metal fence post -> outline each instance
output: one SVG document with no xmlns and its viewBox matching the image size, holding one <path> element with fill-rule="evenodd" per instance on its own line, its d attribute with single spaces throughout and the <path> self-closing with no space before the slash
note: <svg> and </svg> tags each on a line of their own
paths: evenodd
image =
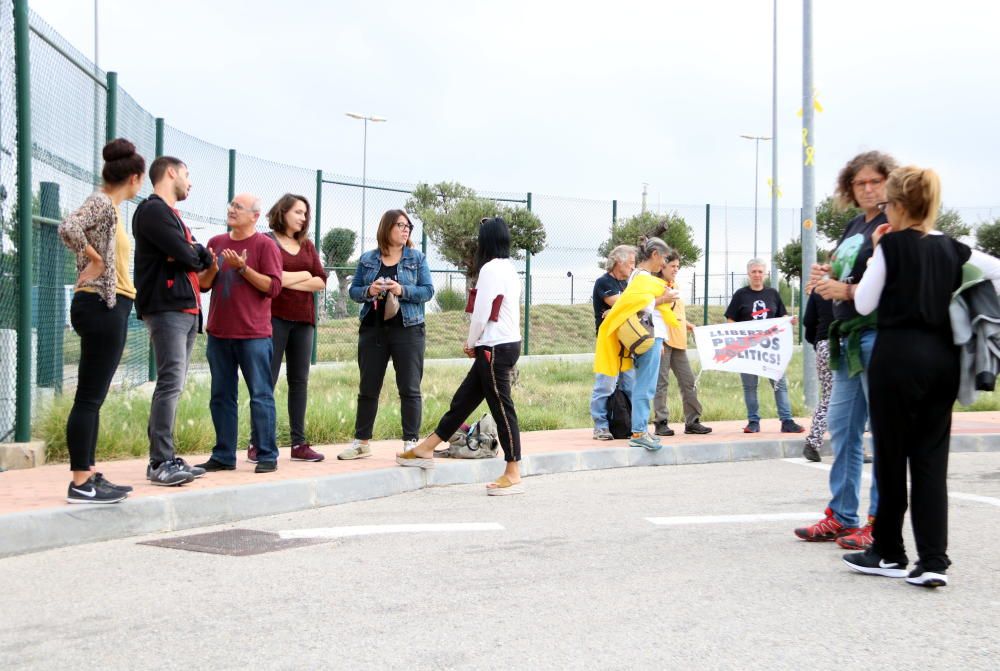
<svg viewBox="0 0 1000 671">
<path fill-rule="evenodd" d="M 618 203 L 617 199 L 612 199 L 612 232 L 617 223 L 617 215 Z"/>
<path fill-rule="evenodd" d="M 315 246 L 322 259 L 322 242 L 321 223 L 322 201 L 323 177 L 323 172 L 321 169 L 316 171 L 316 186 L 315 205 L 314 209 L 315 215 Z M 320 292 L 313 292 L 314 304 L 314 320 L 316 325 L 312 344 L 311 363 L 315 365 L 318 359 L 318 350 L 319 298 Z M 325 298 L 326 293 L 325 290 L 322 292 Z"/>
<path fill-rule="evenodd" d="M 38 239 L 40 257 L 45 260 L 38 268 L 38 317 L 36 321 L 37 336 L 35 381 L 39 387 L 51 387 L 58 392 L 62 387 L 63 361 L 63 338 L 65 318 L 63 279 L 64 265 L 64 248 L 59 239 L 57 228 L 52 222 L 39 222 Z M 60 220 L 59 183 L 41 181 L 39 196 L 41 217 L 54 221 Z M 43 314 L 43 309 L 48 315 L 47 319 Z"/>
<path fill-rule="evenodd" d="M 229 149 L 228 180 L 227 204 L 231 202 L 235 196 L 236 149 Z"/>
<path fill-rule="evenodd" d="M 525 294 L 524 317 L 524 333 L 523 352 L 526 356 L 530 354 L 530 334 L 531 278 L 531 252 L 526 250 L 525 259 Z M 532 195 L 529 191 L 526 196 L 526 206 L 529 213 L 532 208 Z"/>
<path fill-rule="evenodd" d="M 117 121 L 118 93 L 117 72 L 107 72 L 106 123 L 106 142 L 109 143 L 117 137 Z"/>
<path fill-rule="evenodd" d="M 32 300 L 32 200 L 30 84 L 29 11 L 27 0 L 15 0 L 14 10 L 15 67 L 17 135 L 17 193 L 18 269 L 19 278 L 18 293 L 15 441 L 26 442 L 30 440 L 31 430 L 31 326 Z"/>
<path fill-rule="evenodd" d="M 164 153 L 164 136 L 165 122 L 163 118 L 155 118 L 155 158 L 161 157 Z M 148 382 L 157 381 L 157 373 L 155 353 L 151 337 L 150 336 L 148 350 L 147 375 Z"/>
<path fill-rule="evenodd" d="M 709 311 L 708 306 L 709 280 L 709 263 L 710 241 L 710 204 L 706 204 L 705 209 L 705 269 L 704 292 L 703 319 L 703 324 L 708 325 L 708 315 Z"/>
</svg>

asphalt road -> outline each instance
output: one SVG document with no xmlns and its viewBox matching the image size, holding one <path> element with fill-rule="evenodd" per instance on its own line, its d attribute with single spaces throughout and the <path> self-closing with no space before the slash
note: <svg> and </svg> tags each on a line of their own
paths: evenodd
<svg viewBox="0 0 1000 671">
<path fill-rule="evenodd" d="M 525 496 L 487 497 L 480 485 L 424 489 L 415 493 L 174 534 L 85 545 L 0 560 L 0 669 L 505 669 L 997 669 L 1000 650 L 996 624 L 1000 621 L 1000 540 L 1000 454 L 953 454 L 950 488 L 986 500 L 951 500 L 951 586 L 934 591 L 848 572 L 833 544 L 808 544 L 793 537 L 794 519 L 656 526 L 646 518 L 822 512 L 826 499 L 826 472 L 797 463 L 774 461 L 613 470 L 528 478 Z M 494 523 L 500 530 L 361 535 L 251 556 L 223 556 L 136 543 L 234 528 L 270 531 L 422 523 Z"/>
</svg>

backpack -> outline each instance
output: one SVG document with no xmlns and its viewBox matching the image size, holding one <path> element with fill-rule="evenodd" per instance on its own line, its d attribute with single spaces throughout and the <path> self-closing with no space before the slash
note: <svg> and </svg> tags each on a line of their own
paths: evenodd
<svg viewBox="0 0 1000 671">
<path fill-rule="evenodd" d="M 609 424 L 609 430 L 614 439 L 623 439 L 631 437 L 631 416 L 632 404 L 630 399 L 623 389 L 619 382 L 613 392 L 607 399 L 607 413 Z"/>
<path fill-rule="evenodd" d="M 497 434 L 497 425 L 490 414 L 486 414 L 467 430 L 459 430 L 450 438 L 448 447 L 442 450 L 435 450 L 434 457 L 469 459 L 492 458 L 497 456 L 499 445 Z"/>
<path fill-rule="evenodd" d="M 621 355 L 632 359 L 647 352 L 654 344 L 653 331 L 654 333 L 653 319 L 651 313 L 641 311 L 630 316 L 618 328 L 616 333 L 621 345 Z"/>
</svg>

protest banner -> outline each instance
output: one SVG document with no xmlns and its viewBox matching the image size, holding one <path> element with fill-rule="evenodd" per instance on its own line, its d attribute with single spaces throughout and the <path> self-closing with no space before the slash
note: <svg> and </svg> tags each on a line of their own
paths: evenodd
<svg viewBox="0 0 1000 671">
<path fill-rule="evenodd" d="M 694 334 L 702 369 L 753 374 L 777 380 L 783 376 L 792 356 L 793 345 L 791 317 L 757 320 L 700 326 L 695 328 Z"/>
</svg>

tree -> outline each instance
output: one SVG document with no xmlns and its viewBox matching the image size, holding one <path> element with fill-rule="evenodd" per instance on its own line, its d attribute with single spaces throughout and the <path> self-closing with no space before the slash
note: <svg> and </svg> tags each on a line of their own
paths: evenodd
<svg viewBox="0 0 1000 671">
<path fill-rule="evenodd" d="M 980 224 L 976 232 L 977 248 L 985 253 L 995 257 L 1000 257 L 1000 216 L 993 221 Z"/>
<path fill-rule="evenodd" d="M 349 259 L 352 256 L 356 240 L 356 235 L 354 231 L 344 228 L 333 228 L 324 235 L 321 242 L 322 252 L 325 265 L 334 268 L 338 283 L 338 292 L 334 309 L 334 318 L 343 318 L 348 316 L 347 302 L 350 273 L 349 268 L 357 264 Z"/>
<path fill-rule="evenodd" d="M 783 247 L 776 255 L 774 261 L 775 266 L 784 278 L 790 283 L 792 278 L 801 278 L 802 254 L 802 249 L 801 238 L 796 238 Z"/>
<path fill-rule="evenodd" d="M 622 244 L 637 245 L 640 237 L 644 235 L 648 237 L 659 237 L 679 254 L 682 267 L 694 265 L 700 258 L 701 250 L 694 242 L 692 231 L 684 219 L 675 212 L 665 215 L 658 215 L 648 211 L 633 216 L 613 225 L 610 238 L 601 243 L 597 251 L 602 258 L 606 258 L 615 247 Z"/>
<path fill-rule="evenodd" d="M 957 210 L 953 209 L 946 209 L 943 205 L 936 222 L 935 228 L 945 234 L 956 239 L 970 235 L 972 231 L 971 227 L 963 221 Z"/>
<path fill-rule="evenodd" d="M 522 259 L 525 251 L 536 254 L 544 249 L 546 240 L 544 228 L 539 218 L 526 209 L 513 207 L 490 199 L 477 197 L 472 189 L 457 183 L 442 182 L 432 186 L 425 183 L 418 184 L 404 208 L 422 222 L 426 235 L 444 259 L 468 274 L 472 274 L 477 244 L 479 221 L 484 218 L 498 216 L 503 217 L 509 226 L 511 235 L 511 256 L 515 259 Z"/>
<path fill-rule="evenodd" d="M 840 240 L 850 221 L 862 213 L 861 208 L 853 207 L 844 208 L 836 203 L 833 197 L 828 196 L 816 207 L 816 226 L 819 233 L 830 242 L 835 245 Z"/>
</svg>

